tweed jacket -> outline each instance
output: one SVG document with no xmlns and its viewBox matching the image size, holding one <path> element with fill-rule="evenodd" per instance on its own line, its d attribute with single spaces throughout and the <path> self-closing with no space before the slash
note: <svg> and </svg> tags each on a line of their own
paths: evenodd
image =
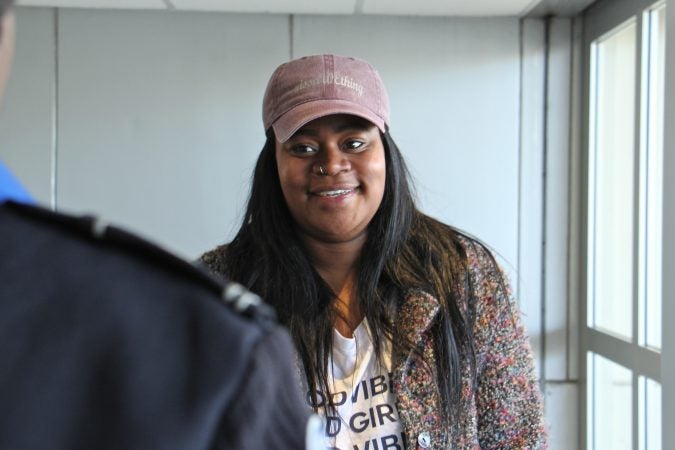
<svg viewBox="0 0 675 450">
<path fill-rule="evenodd" d="M 531 450 L 547 448 L 547 437 L 542 408 L 541 392 L 535 376 L 531 350 L 506 278 L 490 253 L 484 246 L 469 238 L 460 236 L 460 242 L 467 257 L 467 272 L 458 282 L 472 321 L 475 344 L 477 379 L 476 387 L 472 386 L 468 361 L 464 359 L 462 369 L 462 387 L 460 413 L 454 431 L 443 427 L 440 415 L 440 396 L 431 328 L 440 312 L 441 305 L 438 299 L 421 290 L 410 290 L 401 305 L 395 323 L 393 340 L 392 373 L 397 407 L 408 450 L 421 449 L 527 449 Z M 211 270 L 220 274 L 224 269 L 225 245 L 203 254 L 201 260 Z M 414 343 L 411 348 L 403 343 Z"/>
<path fill-rule="evenodd" d="M 454 432 L 443 428 L 440 419 L 440 396 L 435 368 L 436 359 L 430 328 L 440 310 L 440 302 L 434 297 L 422 291 L 410 291 L 399 311 L 396 328 L 398 335 L 394 335 L 393 374 L 399 416 L 404 429 L 408 449 L 547 449 L 547 440 L 540 389 L 535 376 L 530 346 L 504 276 L 492 257 L 483 246 L 467 238 L 460 238 L 468 258 L 468 269 L 464 283 L 463 294 L 468 296 L 468 307 L 473 318 L 473 330 L 475 341 L 477 380 L 476 387 L 472 387 L 468 362 L 463 362 L 462 373 L 461 411 Z M 416 349 L 402 347 L 403 342 L 415 342 Z"/>
</svg>

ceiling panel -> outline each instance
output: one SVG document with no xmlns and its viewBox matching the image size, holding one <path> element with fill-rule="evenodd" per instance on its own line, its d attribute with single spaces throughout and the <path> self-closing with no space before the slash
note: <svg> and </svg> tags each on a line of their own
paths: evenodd
<svg viewBox="0 0 675 450">
<path fill-rule="evenodd" d="M 541 0 L 363 0 L 18 0 L 17 5 L 26 6 L 69 7 L 117 9 L 166 9 L 252 13 L 315 14 L 352 14 L 356 13 L 394 15 L 449 16 L 522 16 L 531 11 Z"/>
<path fill-rule="evenodd" d="M 529 11 L 529 16 L 534 17 L 560 16 L 567 17 L 573 16 L 579 13 L 592 4 L 596 0 L 567 0 L 563 1 L 559 0 L 542 0 L 537 3 L 537 5 Z"/>
<path fill-rule="evenodd" d="M 415 15 L 446 16 L 520 16 L 525 14 L 540 1 L 538 0 L 418 0 L 413 1 L 407 0 L 363 0 L 363 13 L 372 14 Z"/>
<path fill-rule="evenodd" d="M 17 5 L 24 6 L 68 7 L 83 8 L 123 9 L 166 9 L 167 5 L 163 0 L 18 0 Z"/>
<path fill-rule="evenodd" d="M 317 14 L 350 14 L 354 12 L 355 8 L 356 0 L 315 0 L 311 1 L 305 0 L 170 0 L 170 2 L 176 9 L 185 10 L 225 11 L 229 12 L 272 13 Z"/>
</svg>

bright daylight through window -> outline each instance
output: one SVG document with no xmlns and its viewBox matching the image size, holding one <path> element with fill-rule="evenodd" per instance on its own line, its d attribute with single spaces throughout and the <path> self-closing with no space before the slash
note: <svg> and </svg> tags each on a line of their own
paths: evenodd
<svg viewBox="0 0 675 450">
<path fill-rule="evenodd" d="M 587 321 L 585 351 L 587 355 L 587 448 L 594 450 L 632 449 L 637 450 L 661 450 L 661 388 L 660 381 L 662 249 L 663 168 L 665 41 L 665 4 L 660 2 L 616 25 L 590 43 L 588 139 L 587 293 Z"/>
</svg>

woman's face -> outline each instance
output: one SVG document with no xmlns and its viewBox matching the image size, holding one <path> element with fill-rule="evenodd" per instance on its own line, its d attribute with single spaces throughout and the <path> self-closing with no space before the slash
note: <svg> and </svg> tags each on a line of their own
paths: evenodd
<svg viewBox="0 0 675 450">
<path fill-rule="evenodd" d="M 276 142 L 276 158 L 280 182 L 284 197 L 290 212 L 301 232 L 315 240 L 334 243 L 351 241 L 365 237 L 367 227 L 380 205 L 384 192 L 386 171 L 384 149 L 378 128 L 368 121 L 355 116 L 342 114 L 328 116 L 311 121 L 300 129 L 285 143 Z"/>
</svg>

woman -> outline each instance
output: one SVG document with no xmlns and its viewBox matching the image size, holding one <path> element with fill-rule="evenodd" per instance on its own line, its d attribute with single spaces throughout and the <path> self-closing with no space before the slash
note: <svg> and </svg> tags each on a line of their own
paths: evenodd
<svg viewBox="0 0 675 450">
<path fill-rule="evenodd" d="M 304 372 L 309 405 L 326 417 L 326 437 L 329 448 L 342 449 L 544 448 L 546 444 L 539 389 L 535 379 L 530 349 L 503 275 L 489 251 L 482 244 L 418 211 L 411 195 L 405 163 L 389 132 L 389 99 L 378 73 L 366 61 L 334 55 L 319 55 L 298 59 L 279 66 L 270 79 L 263 103 L 263 119 L 268 138 L 256 165 L 245 219 L 234 240 L 201 256 L 210 269 L 240 282 L 272 304 L 293 336 Z"/>
</svg>

